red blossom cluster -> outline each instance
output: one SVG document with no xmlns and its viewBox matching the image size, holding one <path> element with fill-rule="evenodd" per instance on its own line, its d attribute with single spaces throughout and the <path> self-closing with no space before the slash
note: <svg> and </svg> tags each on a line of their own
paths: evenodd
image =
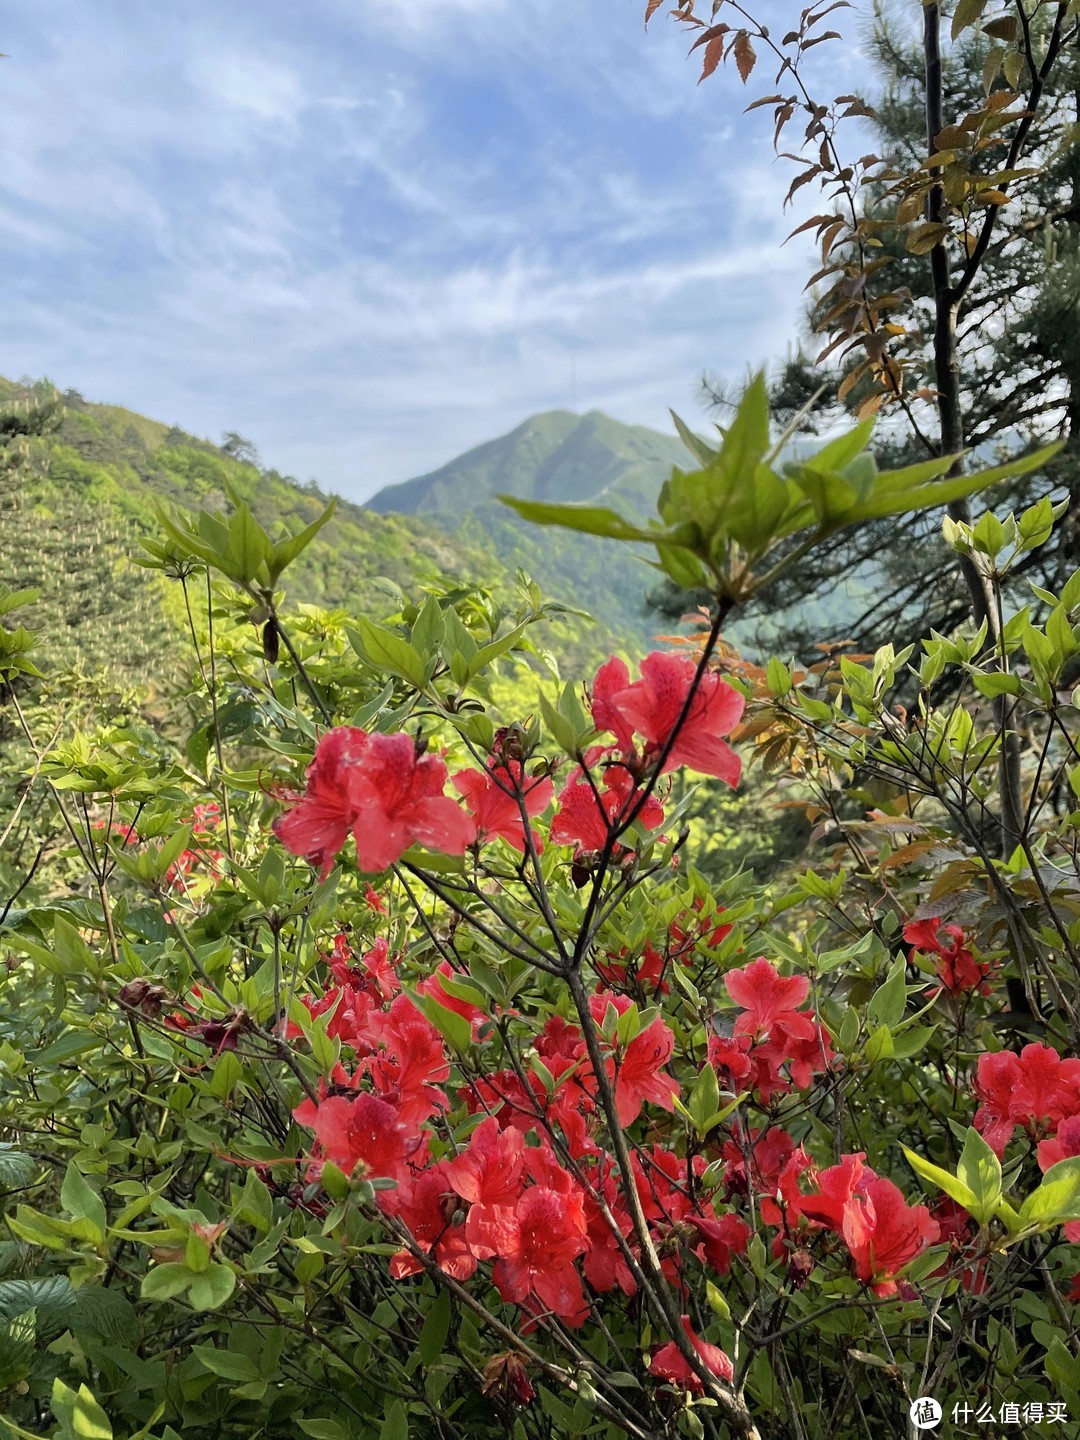
<svg viewBox="0 0 1080 1440">
<path fill-rule="evenodd" d="M 220 807 L 214 802 L 194 806 L 192 820 L 193 844 L 182 851 L 166 872 L 163 883 L 167 890 L 182 892 L 187 889 L 188 878 L 200 870 L 212 876 L 217 874 L 221 863 L 224 859 L 224 852 L 213 843 L 222 818 Z"/>
<path fill-rule="evenodd" d="M 575 767 L 559 796 L 559 807 L 550 833 L 554 842 L 575 844 L 578 858 L 605 850 L 613 829 L 632 814 L 642 828 L 653 832 L 663 826 L 664 810 L 655 796 L 640 789 L 641 778 L 658 770 L 662 774 L 683 766 L 720 779 L 734 787 L 740 779 L 741 761 L 724 739 L 741 719 L 745 698 L 718 675 L 707 671 L 698 677 L 695 662 L 686 655 L 657 651 L 641 661 L 641 679 L 631 684 L 626 663 L 614 656 L 598 670 L 588 699 L 595 728 L 615 736 L 615 745 L 595 746 L 586 753 L 584 766 Z M 613 855 L 632 847 L 630 836 L 611 846 Z"/>
<path fill-rule="evenodd" d="M 1018 1126 L 1037 1147 L 1037 1160 L 1043 1173 L 1061 1160 L 1080 1155 L 1080 1058 L 1063 1058 L 1051 1047 L 1031 1042 L 1018 1053 L 1007 1051 L 982 1054 L 978 1060 L 974 1088 L 980 1103 L 973 1122 L 996 1153 L 1002 1157 Z M 1070 1242 L 1080 1242 L 1080 1220 L 1066 1223 L 1064 1234 Z"/>
<path fill-rule="evenodd" d="M 993 968 L 990 963 L 977 960 L 970 947 L 970 940 L 963 928 L 955 924 L 943 924 L 939 916 L 926 919 L 908 922 L 902 931 L 904 941 L 914 949 L 935 957 L 934 964 L 941 988 L 954 997 L 972 994 L 989 995 L 991 988 L 990 978 Z"/>
<path fill-rule="evenodd" d="M 554 784 L 547 775 L 527 776 L 520 759 L 496 752 L 482 770 L 462 770 L 451 778 L 466 808 L 443 793 L 450 777 L 443 758 L 422 753 L 422 747 L 405 735 L 372 735 L 355 727 L 339 727 L 323 734 L 307 771 L 305 792 L 278 791 L 291 808 L 274 823 L 274 833 L 288 850 L 307 859 L 325 878 L 350 834 L 355 838 L 359 867 L 370 874 L 387 869 L 413 844 L 453 855 L 500 838 L 522 853 L 530 841 L 538 852 L 543 840 L 526 822 L 545 812 L 554 797 Z M 593 747 L 566 780 L 549 833 L 554 843 L 574 845 L 578 856 L 601 852 L 608 846 L 613 829 L 632 814 L 645 830 L 659 830 L 665 814 L 659 801 L 640 787 L 644 776 L 685 766 L 737 785 L 741 763 L 724 739 L 741 717 L 744 697 L 713 672 L 697 676 L 695 663 L 684 655 L 654 651 L 641 663 L 641 679 L 631 685 L 626 663 L 613 657 L 599 669 L 590 700 L 595 726 L 615 735 L 615 745 Z"/>
<path fill-rule="evenodd" d="M 358 864 L 362 870 L 374 874 L 391 866 L 414 842 L 445 853 L 460 854 L 476 839 L 476 822 L 443 792 L 449 774 L 441 757 L 419 754 L 413 740 L 406 735 L 371 735 L 357 727 L 338 727 L 323 734 L 307 772 L 305 794 L 288 793 L 282 797 L 292 802 L 289 811 L 274 822 L 274 833 L 288 850 L 307 859 L 325 880 L 350 833 L 355 837 Z"/>
<path fill-rule="evenodd" d="M 835 1057 L 829 1037 L 811 1009 L 801 1009 L 809 994 L 809 981 L 802 976 L 781 977 L 773 965 L 763 957 L 724 976 L 727 993 L 741 1009 L 730 1036 L 712 1035 L 709 1041 L 709 1060 L 732 1094 L 750 1089 L 764 1106 L 775 1096 L 794 1087 L 805 1090 L 813 1081 L 814 1076 L 828 1070 Z"/>
<path fill-rule="evenodd" d="M 331 1014 L 329 1028 L 357 1057 L 353 1071 L 340 1066 L 317 1100 L 301 1104 L 294 1116 L 315 1133 L 312 1179 L 326 1160 L 348 1173 L 394 1182 L 376 1193 L 381 1211 L 404 1226 L 411 1240 L 391 1258 L 390 1273 L 397 1279 L 422 1271 L 425 1255 L 458 1280 L 469 1279 L 484 1262 L 503 1301 L 521 1306 L 532 1322 L 545 1313 L 577 1327 L 589 1316 L 589 1294 L 636 1293 L 639 1250 L 619 1175 L 604 1145 L 597 1082 L 580 1025 L 551 1014 L 534 1044 L 535 1065 L 471 1079 L 457 1097 L 479 1121 L 455 1148 L 434 1120 L 455 1107 L 445 1088 L 451 1067 L 439 1032 L 397 986 L 382 942 L 354 965 L 341 936 L 329 961 L 332 980 L 324 996 L 305 1001 L 313 1014 Z M 897 1274 L 939 1234 L 925 1206 L 909 1207 L 894 1184 L 865 1167 L 863 1155 L 845 1155 L 837 1166 L 819 1170 L 785 1130 L 747 1131 L 736 1117 L 725 1129 L 719 1166 L 705 1154 L 655 1142 L 648 1130 L 631 1151 L 635 1186 L 666 1277 L 686 1295 L 693 1263 L 722 1276 L 745 1250 L 756 1222 L 775 1228 L 773 1253 L 786 1256 L 802 1284 L 826 1233 L 841 1237 L 855 1275 L 884 1296 L 895 1292 Z M 810 1085 L 833 1061 L 827 1036 L 805 1003 L 809 987 L 802 977 L 783 977 L 761 958 L 725 977 L 738 1009 L 731 1040 L 709 1047 L 729 1079 L 764 1094 Z M 600 988 L 589 1001 L 620 1127 L 635 1127 L 650 1107 L 671 1112 L 680 1088 L 671 1070 L 675 1035 L 660 1016 L 621 1041 L 618 1020 L 631 1009 L 628 997 Z M 471 1020 L 475 1033 L 484 1020 L 480 1010 L 442 987 L 454 974 L 446 964 L 423 984 L 422 991 Z M 663 1346 L 653 1358 L 652 1373 L 693 1389 L 692 1372 L 673 1346 Z M 715 1375 L 731 1374 L 723 1353 L 692 1336 L 692 1342 Z"/>
</svg>

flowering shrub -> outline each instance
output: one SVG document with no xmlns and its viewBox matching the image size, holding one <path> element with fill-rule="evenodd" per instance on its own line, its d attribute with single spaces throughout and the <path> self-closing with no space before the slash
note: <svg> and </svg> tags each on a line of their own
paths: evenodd
<svg viewBox="0 0 1080 1440">
<path fill-rule="evenodd" d="M 0 1281 L 2 1422 L 14 1434 L 161 1439 L 257 1434 L 351 1440 L 481 1436 L 726 1437 L 803 1440 L 901 1433 L 913 1398 L 993 1395 L 1080 1409 L 1074 1314 L 1080 1280 L 1080 1059 L 1076 1059 L 1077 862 L 1075 723 L 1061 702 L 1061 667 L 1079 650 L 1080 579 L 1042 626 L 1016 622 L 1012 652 L 988 661 L 977 635 L 928 641 L 920 667 L 887 650 L 865 662 L 834 654 L 803 670 L 718 664 L 720 629 L 778 537 L 835 527 L 827 486 L 772 473 L 750 397 L 700 485 L 675 474 L 657 527 L 638 531 L 676 578 L 709 577 L 716 595 L 701 642 L 601 663 L 584 686 L 537 674 L 530 627 L 553 619 L 528 589 L 516 611 L 438 591 L 379 625 L 365 616 L 292 624 L 274 590 L 296 543 L 268 538 L 242 506 L 227 524 L 169 520 L 157 561 L 171 574 L 201 566 L 223 577 L 199 650 L 228 643 L 233 678 L 202 668 L 186 699 L 200 744 L 120 725 L 58 743 L 34 768 L 63 831 L 57 863 L 5 915 L 3 941 L 22 1028 L 0 1044 L 8 1094 L 10 1261 L 27 1275 Z M 715 797 L 745 783 L 760 758 L 817 828 L 812 860 L 767 886 L 699 866 L 696 843 Z M 1001 688 L 1045 724 L 1025 828 L 1006 854 L 986 844 L 987 766 L 996 766 L 1002 734 L 994 713 L 932 698 L 943 677 L 992 698 Z M 884 506 L 940 498 L 925 476 L 881 479 Z M 775 488 L 767 514 L 736 503 L 748 455 L 756 494 Z M 243 628 L 256 616 L 282 639 L 276 661 Z M 496 706 L 489 681 L 495 668 L 516 677 L 513 705 Z M 590 509 L 589 525 L 619 535 L 633 527 Z M 889 695 L 906 677 L 917 693 L 902 716 Z"/>
</svg>

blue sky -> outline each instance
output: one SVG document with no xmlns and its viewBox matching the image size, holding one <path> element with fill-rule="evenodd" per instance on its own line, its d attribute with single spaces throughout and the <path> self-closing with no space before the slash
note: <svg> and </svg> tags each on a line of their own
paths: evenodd
<svg viewBox="0 0 1080 1440">
<path fill-rule="evenodd" d="M 700 424 L 697 384 L 704 369 L 733 377 L 784 352 L 798 327 L 808 248 L 780 242 L 801 214 L 780 209 L 791 172 L 772 155 L 767 115 L 741 116 L 748 93 L 728 71 L 699 86 L 687 39 L 661 12 L 644 33 L 642 0 L 421 0 L 416 5 L 366 0 L 94 0 L 15 0 L 2 20 L 0 98 L 7 142 L 0 174 L 0 239 L 6 260 L 0 373 L 40 376 L 213 438 L 232 428 L 255 441 L 266 463 L 357 499 L 435 466 L 545 408 L 600 408 L 623 420 L 668 428 L 668 405 Z"/>
</svg>

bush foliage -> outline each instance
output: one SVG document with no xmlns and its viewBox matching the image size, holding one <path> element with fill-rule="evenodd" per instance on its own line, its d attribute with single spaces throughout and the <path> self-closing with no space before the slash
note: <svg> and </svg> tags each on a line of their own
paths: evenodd
<svg viewBox="0 0 1080 1440">
<path fill-rule="evenodd" d="M 664 648 L 563 681 L 531 636 L 554 616 L 525 578 L 515 605 L 463 587 L 421 585 L 393 615 L 288 610 L 280 587 L 329 514 L 292 533 L 267 533 L 240 496 L 194 515 L 166 508 L 143 559 L 188 595 L 189 648 L 166 724 L 79 706 L 77 729 L 34 699 L 49 658 L 16 621 L 33 597 L 8 592 L 0 624 L 5 719 L 25 766 L 3 824 L 3 1242 L 0 1246 L 0 1423 L 11 1435 L 162 1440 L 208 1437 L 738 1437 L 801 1440 L 902 1433 L 917 1396 L 957 1409 L 956 1435 L 987 1433 L 977 1410 L 1080 1417 L 1075 1305 L 1080 1299 L 1079 753 L 1073 676 L 1080 644 L 1080 574 L 1004 619 L 995 642 L 971 628 L 863 657 L 830 648 L 814 666 L 745 663 L 720 638 L 735 608 L 839 528 L 972 495 L 1018 467 L 950 478 L 952 456 L 880 473 L 868 452 L 872 421 L 779 470 L 760 379 L 715 451 L 696 443 L 700 470 L 671 477 L 656 522 L 635 525 L 604 509 L 521 504 L 525 517 L 650 546 L 671 580 L 712 593 L 701 627 Z M 809 821 L 814 848 L 764 885 L 709 849 L 709 817 L 751 766 L 770 776 L 771 803 Z M 1019 514 L 948 525 L 945 538 L 995 586 L 1053 531 L 1049 499 Z M 1010 735 L 1021 743 L 1024 812 L 1002 826 L 996 776 Z"/>
</svg>

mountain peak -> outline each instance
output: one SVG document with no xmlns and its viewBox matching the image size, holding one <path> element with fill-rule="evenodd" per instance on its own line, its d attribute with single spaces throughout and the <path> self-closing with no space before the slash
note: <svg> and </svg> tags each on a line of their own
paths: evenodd
<svg viewBox="0 0 1080 1440">
<path fill-rule="evenodd" d="M 461 517 L 489 505 L 498 493 L 562 502 L 587 501 L 604 494 L 610 503 L 621 500 L 634 511 L 651 504 L 673 465 L 686 463 L 686 451 L 675 437 L 617 421 L 596 408 L 581 414 L 561 409 L 535 414 L 504 435 L 476 447 L 429 474 L 381 489 L 367 504 L 381 513 L 436 513 L 446 517 Z"/>
</svg>

